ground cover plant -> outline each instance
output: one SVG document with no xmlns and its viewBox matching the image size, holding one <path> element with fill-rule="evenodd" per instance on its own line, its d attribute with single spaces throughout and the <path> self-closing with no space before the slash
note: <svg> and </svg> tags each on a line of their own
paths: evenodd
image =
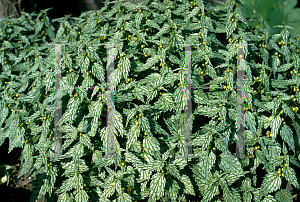
<svg viewBox="0 0 300 202">
<path fill-rule="evenodd" d="M 0 62 L 1 66 L 0 83 L 0 145 L 9 138 L 9 153 L 15 148 L 23 148 L 19 178 L 30 170 L 33 178 L 32 202 L 44 196 L 50 201 L 185 201 L 192 199 L 202 201 L 293 201 L 293 195 L 285 186 L 288 181 L 294 190 L 299 190 L 299 155 L 300 132 L 299 120 L 300 40 L 288 34 L 292 27 L 279 25 L 281 33 L 272 35 L 272 28 L 261 19 L 246 18 L 240 8 L 244 1 L 228 0 L 224 6 L 214 7 L 202 0 L 192 1 L 144 1 L 140 4 L 105 1 L 105 7 L 96 12 L 76 18 L 68 16 L 50 21 L 45 10 L 38 14 L 25 14 L 17 19 L 7 18 L 0 21 Z M 235 86 L 237 70 L 237 49 L 244 44 L 245 94 L 245 147 L 247 158 L 232 158 L 236 151 L 236 91 L 230 87 Z M 192 137 L 193 155 L 201 158 L 175 158 L 184 154 L 184 137 L 185 82 L 185 56 L 184 46 L 178 44 L 191 44 L 192 65 L 192 114 L 193 120 Z M 106 75 L 108 44 L 114 44 L 114 68 L 115 92 L 114 110 L 115 158 L 104 158 L 107 151 L 106 118 L 108 92 Z M 55 100 L 59 93 L 55 91 L 55 44 L 67 44 L 61 47 L 62 152 L 67 158 L 46 158 L 52 155 L 54 146 L 57 142 L 55 134 Z M 205 90 L 197 87 L 206 85 L 229 86 L 222 89 L 217 88 Z M 248 22 L 258 23 L 255 27 L 248 26 Z"/>
</svg>

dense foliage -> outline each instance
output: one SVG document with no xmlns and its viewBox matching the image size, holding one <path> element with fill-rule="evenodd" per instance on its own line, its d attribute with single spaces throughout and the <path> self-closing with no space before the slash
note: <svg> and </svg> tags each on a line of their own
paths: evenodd
<svg viewBox="0 0 300 202">
<path fill-rule="evenodd" d="M 58 201 L 173 201 L 185 201 L 192 195 L 200 201 L 220 201 L 221 194 L 225 201 L 292 201 L 292 194 L 284 187 L 287 180 L 295 189 L 299 189 L 300 131 L 299 119 L 300 77 L 299 40 L 289 35 L 289 26 L 279 26 L 281 34 L 272 34 L 272 30 L 262 19 L 246 18 L 240 8 L 244 1 L 228 0 L 224 6 L 214 7 L 200 0 L 190 2 L 181 0 L 169 1 L 145 0 L 140 4 L 105 1 L 105 7 L 96 12 L 76 18 L 68 16 L 50 21 L 45 10 L 38 14 L 23 13 L 22 17 L 15 19 L 6 18 L 0 21 L 0 66 L 0 145 L 9 137 L 9 152 L 18 147 L 23 148 L 21 177 L 30 170 L 34 180 L 34 189 L 31 201 L 35 201 L 44 194 L 51 201 L 56 201 L 54 192 L 59 194 Z M 242 43 L 245 51 L 245 142 L 247 158 L 230 158 L 235 155 L 236 113 L 236 92 L 234 88 L 236 80 L 238 43 Z M 104 158 L 106 151 L 106 114 L 107 82 L 106 78 L 107 48 L 105 44 L 123 44 L 114 46 L 115 60 L 114 76 L 115 80 L 115 150 L 117 158 Z M 185 57 L 184 46 L 178 44 L 191 44 L 192 65 L 193 155 L 201 157 L 192 159 L 178 158 L 184 151 L 184 86 L 186 82 L 184 77 Z M 46 158 L 52 155 L 54 143 L 55 77 L 55 46 L 46 43 L 70 44 L 61 47 L 62 105 L 62 154 L 71 157 L 62 159 Z M 199 86 L 229 86 L 222 89 L 203 89 Z M 255 29 L 248 25 L 249 21 L 257 23 Z M 56 192 L 53 186 L 60 187 Z M 136 9 L 140 11 L 128 12 Z"/>
</svg>

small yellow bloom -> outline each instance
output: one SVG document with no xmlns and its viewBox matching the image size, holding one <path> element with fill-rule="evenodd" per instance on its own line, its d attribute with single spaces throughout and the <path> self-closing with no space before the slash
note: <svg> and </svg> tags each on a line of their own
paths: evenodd
<svg viewBox="0 0 300 202">
<path fill-rule="evenodd" d="M 136 125 L 140 124 L 138 123 L 140 122 L 136 122 Z"/>
</svg>

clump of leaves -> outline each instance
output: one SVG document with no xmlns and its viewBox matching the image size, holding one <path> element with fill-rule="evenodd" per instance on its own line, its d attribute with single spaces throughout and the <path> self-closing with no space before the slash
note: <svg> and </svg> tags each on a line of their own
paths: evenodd
<svg viewBox="0 0 300 202">
<path fill-rule="evenodd" d="M 228 0 L 224 6 L 212 7 L 202 0 L 190 1 L 144 1 L 139 4 L 106 1 L 101 10 L 75 18 L 68 16 L 53 21 L 48 19 L 45 10 L 38 14 L 26 14 L 18 19 L 1 19 L 0 36 L 1 45 L 0 60 L 1 65 L 0 84 L 1 104 L 0 113 L 0 146 L 7 137 L 10 141 L 9 153 L 15 147 L 23 147 L 20 177 L 32 169 L 31 173 L 34 177 L 32 201 L 37 201 L 43 194 L 49 199 L 55 197 L 54 192 L 59 194 L 58 201 L 186 201 L 191 195 L 206 201 L 218 201 L 221 194 L 225 201 L 291 200 L 291 192 L 283 188 L 285 181 L 289 181 L 294 189 L 299 189 L 299 128 L 299 75 L 299 41 L 289 34 L 288 26 L 278 25 L 281 30 L 279 34 L 273 34 L 270 26 L 261 19 L 247 18 L 239 8 L 245 1 Z M 237 68 L 237 50 L 238 46 L 244 46 L 245 96 L 245 143 L 247 158 L 231 158 L 235 155 L 236 113 L 236 91 L 231 88 L 204 90 L 200 86 L 235 86 Z M 185 53 L 183 48 L 188 44 L 192 45 L 193 123 L 193 155 L 200 157 L 192 160 L 177 157 L 183 155 L 185 143 L 184 126 L 185 95 L 184 87 Z M 109 62 L 107 50 L 113 46 L 115 56 L 114 83 L 115 97 L 114 110 L 115 158 L 104 158 L 107 151 L 106 112 L 111 110 L 107 104 L 107 92 L 106 68 Z M 62 158 L 52 158 L 54 148 L 58 143 L 54 126 L 55 98 L 55 74 L 61 74 L 62 130 Z M 63 44 L 61 50 L 61 73 L 54 64 L 55 43 Z M 257 22 L 258 26 L 252 29 L 248 22 Z M 266 175 L 259 175 L 261 165 Z"/>
</svg>

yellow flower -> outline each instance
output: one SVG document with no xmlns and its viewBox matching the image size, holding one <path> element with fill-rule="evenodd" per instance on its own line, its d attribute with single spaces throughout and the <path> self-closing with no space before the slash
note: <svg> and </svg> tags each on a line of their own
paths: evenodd
<svg viewBox="0 0 300 202">
<path fill-rule="evenodd" d="M 140 123 L 137 121 L 136 124 L 137 125 Z"/>
</svg>

